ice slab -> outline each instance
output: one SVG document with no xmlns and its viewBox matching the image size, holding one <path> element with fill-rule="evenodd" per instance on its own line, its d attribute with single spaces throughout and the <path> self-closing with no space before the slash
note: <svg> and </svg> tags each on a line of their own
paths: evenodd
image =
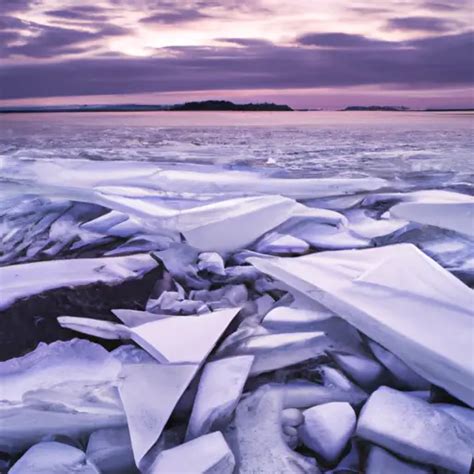
<svg viewBox="0 0 474 474">
<path fill-rule="evenodd" d="M 68 474 L 73 472 L 79 474 L 100 474 L 101 471 L 87 458 L 83 451 L 79 449 L 69 445 L 57 442 L 42 442 L 31 447 L 15 464 L 8 472 L 12 474 Z"/>
<path fill-rule="evenodd" d="M 166 314 L 159 314 L 146 311 L 125 309 L 113 309 L 112 312 L 118 318 L 127 326 L 132 327 L 137 326 L 160 319 L 171 316 Z"/>
<path fill-rule="evenodd" d="M 281 234 L 277 232 L 273 232 L 265 236 L 256 244 L 256 251 L 261 253 L 274 255 L 287 254 L 304 254 L 309 248 L 309 244 L 303 240 L 295 237 L 291 235 Z"/>
<path fill-rule="evenodd" d="M 187 430 L 186 439 L 193 439 L 212 431 L 224 428 L 229 421 L 239 400 L 253 361 L 254 356 L 236 356 L 207 363 L 202 373 Z"/>
<path fill-rule="evenodd" d="M 152 193 L 168 197 L 173 196 L 192 198 L 196 196 L 200 198 L 225 195 L 242 196 L 253 194 L 278 194 L 296 199 L 307 199 L 331 196 L 337 196 L 379 190 L 388 184 L 385 180 L 373 177 L 353 178 L 311 178 L 295 179 L 277 178 L 253 172 L 229 171 L 216 166 L 200 166 L 180 164 L 179 168 L 174 165 L 165 165 L 142 161 L 123 160 L 110 162 L 73 159 L 50 160 L 42 159 L 21 160 L 21 166 L 15 160 L 3 160 L 0 164 L 1 176 L 19 181 L 30 190 L 52 193 L 57 195 L 64 194 L 69 187 L 69 192 L 79 196 L 88 195 L 93 187 L 104 188 L 110 193 L 115 190 L 106 187 L 120 188 L 114 192 L 126 195 L 143 197 Z"/>
<path fill-rule="evenodd" d="M 99 401 L 91 403 L 91 397 L 96 397 L 95 390 L 88 390 L 79 398 L 83 403 L 78 410 L 77 401 L 72 408 L 62 404 L 63 396 L 56 396 L 53 401 L 43 402 L 38 398 L 30 402 L 8 403 L 1 402 L 0 407 L 0 450 L 9 453 L 18 453 L 37 443 L 53 434 L 66 436 L 79 441 L 97 429 L 122 427 L 126 425 L 126 419 L 119 402 L 115 405 Z"/>
<path fill-rule="evenodd" d="M 322 307 L 316 309 L 318 310 L 302 309 L 294 308 L 286 306 L 280 306 L 273 309 L 266 314 L 261 325 L 269 330 L 284 332 L 286 330 L 310 329 L 315 326 L 314 324 L 328 319 L 334 316 L 334 313 Z"/>
<path fill-rule="evenodd" d="M 307 458 L 295 452 L 288 447 L 283 437 L 282 428 L 283 393 L 273 390 L 271 386 L 263 386 L 250 396 L 242 400 L 238 405 L 232 428 L 226 431 L 226 438 L 236 457 L 237 471 L 241 474 L 251 474 L 259 472 L 278 474 L 287 474 L 304 472 L 308 474 L 319 474 L 319 470 L 316 466 L 314 459 Z"/>
<path fill-rule="evenodd" d="M 322 380 L 321 384 L 311 382 L 307 380 L 299 379 L 287 381 L 285 384 L 274 384 L 273 389 L 282 392 L 284 404 L 285 408 L 308 408 L 317 405 L 333 402 L 346 402 L 354 406 L 360 406 L 367 398 L 367 394 L 336 369 L 328 366 L 319 366 L 315 375 L 319 375 Z"/>
<path fill-rule="evenodd" d="M 0 362 L 0 400 L 7 400 L 11 402 L 18 402 L 22 400 L 25 393 L 32 390 L 44 389 L 52 387 L 62 382 L 83 380 L 90 382 L 105 382 L 115 380 L 121 369 L 121 364 L 101 346 L 86 340 L 74 339 L 69 341 L 57 341 L 50 344 L 40 343 L 35 350 L 23 356 Z"/>
<path fill-rule="evenodd" d="M 371 395 L 363 408 L 358 421 L 357 430 L 357 436 L 372 442 L 404 457 L 415 462 L 432 465 L 459 473 L 469 473 L 473 457 L 473 451 L 471 435 L 458 421 L 432 405 L 420 399 L 387 387 L 381 387 Z"/>
<path fill-rule="evenodd" d="M 132 328 L 132 338 L 159 361 L 167 363 L 193 363 L 200 364 L 207 356 L 232 320 L 240 310 L 240 308 L 232 308 L 196 316 L 178 316 L 166 318 L 151 322 Z"/>
<path fill-rule="evenodd" d="M 91 258 L 68 260 L 59 260 L 20 264 L 0 268 L 0 280 L 3 286 L 0 295 L 0 310 L 4 310 L 18 300 L 50 290 L 65 287 L 76 287 L 98 283 L 103 283 L 109 285 L 116 285 L 128 280 L 139 279 L 158 266 L 157 262 L 149 254 L 138 254 L 124 257 Z"/>
<path fill-rule="evenodd" d="M 356 383 L 363 388 L 371 390 L 378 386 L 380 386 L 385 379 L 387 374 L 383 366 L 373 359 L 364 355 L 339 352 L 332 352 L 331 356 L 342 371 Z"/>
<path fill-rule="evenodd" d="M 327 349 L 329 342 L 323 332 L 314 332 L 284 333 L 271 334 L 252 336 L 245 339 L 238 344 L 226 350 L 227 355 L 253 355 L 255 359 L 251 369 L 251 375 L 254 375 L 274 370 L 305 361 L 319 355 Z"/>
<path fill-rule="evenodd" d="M 117 428 L 103 429 L 93 432 L 89 438 L 87 446 L 86 455 L 98 468 L 102 474 L 132 474 L 139 473 L 135 465 L 129 432 L 127 427 Z"/>
<path fill-rule="evenodd" d="M 127 419 L 136 466 L 138 467 L 142 459 L 158 439 L 177 403 L 199 368 L 197 364 L 175 364 L 167 365 L 155 363 L 149 364 L 137 364 L 125 366 L 121 374 L 122 380 L 119 391 Z"/>
<path fill-rule="evenodd" d="M 347 444 L 355 431 L 356 423 L 356 416 L 354 411 L 350 404 L 343 402 L 334 402 L 311 407 L 303 412 L 304 422 L 299 429 L 300 438 L 306 446 L 311 449 L 325 460 L 328 464 L 334 464 L 341 456 Z"/>
<path fill-rule="evenodd" d="M 393 354 L 385 349 L 381 346 L 373 341 L 368 341 L 368 346 L 376 358 L 385 366 L 392 376 L 397 386 L 410 390 L 426 390 L 430 388 L 430 384 L 428 381 L 421 377 L 409 367 L 401 360 Z"/>
<path fill-rule="evenodd" d="M 411 244 L 400 244 L 384 247 L 354 251 L 326 252 L 296 258 L 248 259 L 258 269 L 280 280 L 330 309 L 361 331 L 396 355 L 421 376 L 472 406 L 474 402 L 474 347 L 472 340 L 474 325 L 473 311 L 474 292 Z"/>
<path fill-rule="evenodd" d="M 402 460 L 396 457 L 385 450 L 377 446 L 373 446 L 370 450 L 366 463 L 366 474 L 414 474 L 433 474 L 433 469 L 428 466 L 424 466 L 411 463 Z"/>
<path fill-rule="evenodd" d="M 287 232 L 294 237 L 305 241 L 313 247 L 319 249 L 333 250 L 365 248 L 370 245 L 370 240 L 354 233 L 348 227 L 338 227 L 331 225 L 323 224 L 306 220 L 296 225 Z"/>
<path fill-rule="evenodd" d="M 399 218 L 408 220 L 422 224 L 434 226 L 455 231 L 474 238 L 474 197 L 457 193 L 436 191 L 430 194 L 426 192 L 406 197 L 401 201 L 408 201 L 397 204 L 390 209 L 390 215 Z"/>
<path fill-rule="evenodd" d="M 149 474 L 182 474 L 186 472 L 192 472 L 198 474 L 232 474 L 235 466 L 235 459 L 233 454 L 226 442 L 223 436 L 220 432 L 215 432 L 204 435 L 173 448 L 163 451 L 159 454 L 149 470 Z"/>
</svg>

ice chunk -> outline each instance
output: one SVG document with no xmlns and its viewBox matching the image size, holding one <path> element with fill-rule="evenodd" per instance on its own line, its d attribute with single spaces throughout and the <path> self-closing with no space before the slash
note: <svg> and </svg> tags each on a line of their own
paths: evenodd
<svg viewBox="0 0 474 474">
<path fill-rule="evenodd" d="M 455 231 L 469 236 L 474 238 L 474 197 L 452 192 L 443 194 L 438 190 L 436 194 L 426 195 L 419 194 L 414 198 L 396 205 L 390 209 L 390 215 L 402 219 L 408 220 L 422 224 L 434 226 Z"/>
<path fill-rule="evenodd" d="M 77 317 L 63 316 L 56 318 L 61 327 L 80 332 L 89 335 L 105 339 L 114 340 L 119 339 L 126 340 L 131 339 L 132 334 L 126 326 L 108 321 L 99 320 L 97 319 Z"/>
<path fill-rule="evenodd" d="M 79 474 L 100 474 L 101 471 L 87 458 L 83 451 L 69 445 L 57 442 L 42 442 L 31 447 L 15 464 L 8 473 L 15 474 L 68 474 L 73 472 Z"/>
<path fill-rule="evenodd" d="M 461 473 L 470 473 L 472 458 L 472 442 L 470 434 L 459 422 L 434 406 L 422 400 L 387 387 L 382 387 L 372 394 L 364 406 L 358 421 L 357 432 L 358 436 L 390 450 L 412 461 L 431 465 Z"/>
<path fill-rule="evenodd" d="M 113 309 L 112 312 L 118 318 L 127 326 L 132 327 L 137 326 L 160 319 L 171 316 L 166 314 L 158 314 L 145 311 L 138 310 L 122 309 Z"/>
<path fill-rule="evenodd" d="M 309 244 L 303 240 L 302 240 L 291 235 L 280 234 L 276 232 L 267 235 L 257 243 L 255 248 L 257 252 L 260 252 L 266 254 L 278 255 L 283 254 L 304 254 L 309 248 Z"/>
<path fill-rule="evenodd" d="M 120 324 L 88 318 L 83 318 L 63 316 L 58 318 L 59 325 L 87 334 L 108 339 L 132 339 L 157 360 L 166 363 L 193 363 L 200 364 L 212 350 L 215 344 L 240 309 L 241 308 L 234 308 L 217 311 L 200 316 L 173 316 L 162 318 L 130 328 Z M 180 338 L 179 344 L 176 339 L 178 334 Z"/>
<path fill-rule="evenodd" d="M 346 215 L 349 220 L 349 224 L 348 227 L 352 233 L 364 239 L 372 240 L 376 238 L 385 237 L 408 227 L 408 223 L 406 220 L 398 219 L 375 219 L 369 216 L 366 210 L 362 209 L 354 209 L 349 211 Z"/>
<path fill-rule="evenodd" d="M 311 329 L 315 322 L 316 323 L 328 319 L 334 316 L 334 313 L 322 307 L 317 310 L 298 309 L 285 306 L 279 306 L 268 312 L 262 322 L 262 326 L 270 330 L 279 331 L 305 329 Z"/>
<path fill-rule="evenodd" d="M 10 402 L 21 401 L 25 393 L 32 390 L 45 389 L 66 381 L 83 380 L 90 382 L 103 382 L 115 380 L 121 369 L 121 363 L 115 359 L 101 346 L 86 340 L 75 339 L 68 341 L 57 341 L 50 344 L 40 343 L 35 350 L 23 356 L 0 363 L 0 400 L 6 400 Z"/>
<path fill-rule="evenodd" d="M 305 241 L 315 248 L 333 250 L 346 249 L 363 248 L 368 247 L 370 243 L 369 239 L 364 238 L 352 232 L 349 228 L 343 227 L 336 227 L 331 225 L 316 223 L 309 221 L 303 221 L 287 231 L 289 234 L 297 238 Z"/>
<path fill-rule="evenodd" d="M 324 252 L 297 258 L 248 259 L 258 269 L 284 282 L 330 309 L 400 358 L 422 377 L 441 387 L 470 405 L 474 405 L 474 368 L 470 362 L 474 357 L 474 347 L 472 343 L 472 333 L 474 326 L 472 307 L 474 292 L 416 248 L 408 243 L 390 246 L 356 251 Z"/>
<path fill-rule="evenodd" d="M 305 473 L 310 474 L 319 474 L 320 470 L 316 467 L 314 459 L 306 458 L 290 449 L 283 438 L 282 425 L 283 393 L 274 390 L 269 386 L 264 386 L 240 402 L 237 408 L 233 426 L 226 431 L 225 435 L 236 457 L 237 471 L 241 474 L 251 474 L 259 472 L 277 474 Z"/>
<path fill-rule="evenodd" d="M 125 366 L 122 373 L 122 382 L 119 388 L 120 395 L 127 418 L 135 462 L 138 468 L 142 459 L 158 439 L 178 401 L 196 373 L 198 368 L 197 364 L 176 364 L 166 365 L 155 363 L 149 364 L 136 364 Z"/>
<path fill-rule="evenodd" d="M 132 338 L 159 361 L 169 363 L 194 363 L 199 364 L 203 362 L 234 317 L 239 312 L 240 308 L 230 308 L 199 316 L 178 316 L 166 318 L 151 322 L 132 328 Z"/>
<path fill-rule="evenodd" d="M 366 463 L 366 474 L 414 474 L 431 474 L 434 472 L 432 468 L 415 464 L 400 460 L 385 450 L 377 446 L 373 446 L 370 450 Z"/>
<path fill-rule="evenodd" d="M 76 396 L 72 407 L 63 404 L 64 396 L 60 393 L 48 402 L 43 402 L 38 396 L 30 401 L 12 403 L 0 402 L 0 451 L 10 453 L 16 453 L 21 451 L 53 434 L 67 436 L 78 441 L 92 432 L 102 428 L 122 427 L 126 425 L 126 419 L 119 400 L 117 404 L 112 404 L 109 399 L 104 403 L 97 399 L 96 389 L 89 389 Z"/>
<path fill-rule="evenodd" d="M 358 406 L 367 399 L 367 394 L 338 371 L 332 367 L 326 366 L 318 366 L 317 373 L 322 380 L 321 384 L 315 383 L 300 379 L 290 381 L 285 384 L 275 384 L 274 389 L 282 392 L 284 399 L 284 406 L 287 408 L 308 408 L 317 405 L 333 402 L 346 402 L 354 406 Z"/>
<path fill-rule="evenodd" d="M 81 228 L 91 232 L 109 235 L 109 230 L 114 226 L 127 220 L 129 215 L 116 211 L 111 211 L 94 219 L 84 223 L 80 226 Z"/>
<path fill-rule="evenodd" d="M 355 431 L 356 423 L 356 416 L 354 411 L 350 404 L 342 402 L 333 402 L 312 407 L 303 412 L 304 422 L 299 431 L 300 437 L 304 444 L 324 459 L 325 463 L 334 464 L 342 454 L 347 444 Z"/>
<path fill-rule="evenodd" d="M 237 356 L 207 363 L 202 373 L 188 426 L 186 439 L 192 439 L 213 431 L 224 428 L 229 421 L 238 402 L 253 361 L 253 356 Z"/>
<path fill-rule="evenodd" d="M 214 432 L 189 441 L 177 447 L 162 451 L 152 465 L 148 472 L 151 474 L 182 474 L 186 472 L 192 472 L 198 474 L 232 474 L 235 466 L 235 459 L 224 438 L 220 432 Z"/>
<path fill-rule="evenodd" d="M 0 310 L 4 310 L 18 300 L 50 290 L 64 287 L 68 288 L 100 283 L 111 285 L 116 285 L 128 280 L 139 279 L 152 270 L 157 267 L 157 263 L 149 254 L 137 254 L 132 256 L 100 258 L 90 258 L 70 260 L 58 260 L 14 265 L 0 268 L 0 280 L 3 286 L 0 295 Z"/>
<path fill-rule="evenodd" d="M 216 203 L 189 212 L 190 219 L 188 224 L 183 226 L 180 230 L 191 245 L 202 250 L 215 251 L 222 253 L 233 251 L 246 247 L 266 232 L 274 228 L 295 214 L 301 213 L 304 206 L 290 199 L 279 196 L 261 196 L 257 197 L 240 198 Z"/>
<path fill-rule="evenodd" d="M 204 252 L 199 255 L 199 259 L 198 266 L 199 271 L 204 271 L 204 270 L 217 275 L 225 275 L 224 262 L 222 258 L 218 253 L 214 252 Z"/>
<path fill-rule="evenodd" d="M 120 428 L 102 429 L 91 434 L 87 446 L 86 455 L 98 468 L 101 474 L 130 474 L 138 472 L 135 465 L 129 432 L 127 427 Z"/>
<path fill-rule="evenodd" d="M 356 383 L 360 386 L 369 390 L 381 385 L 386 376 L 386 372 L 383 367 L 376 361 L 374 359 L 357 354 L 332 352 L 331 355 L 338 366 Z"/>
<path fill-rule="evenodd" d="M 445 403 L 441 403 L 433 405 L 437 408 L 443 411 L 451 416 L 457 420 L 461 423 L 468 429 L 472 432 L 472 438 L 474 444 L 474 410 L 464 407 L 456 405 Z"/>
<path fill-rule="evenodd" d="M 296 332 L 294 333 L 282 333 L 252 336 L 227 349 L 226 353 L 230 355 L 254 355 L 255 359 L 251 369 L 251 375 L 254 375 L 274 370 L 308 360 L 319 355 L 327 349 L 329 341 L 322 332 Z"/>
<path fill-rule="evenodd" d="M 373 341 L 369 341 L 368 344 L 370 349 L 376 358 L 388 369 L 398 386 L 410 390 L 425 390 L 430 388 L 430 383 L 421 377 L 409 367 L 401 360 L 393 354 L 385 349 L 381 346 Z"/>
</svg>

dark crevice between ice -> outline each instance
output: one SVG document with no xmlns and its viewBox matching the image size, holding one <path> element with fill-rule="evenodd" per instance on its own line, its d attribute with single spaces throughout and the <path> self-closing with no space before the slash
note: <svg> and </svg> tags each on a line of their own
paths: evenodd
<svg viewBox="0 0 474 474">
<path fill-rule="evenodd" d="M 4 311 L 0 311 L 0 360 L 5 360 L 22 355 L 32 350 L 41 342 L 49 343 L 58 340 L 68 340 L 77 337 L 77 332 L 61 328 L 57 321 L 57 317 L 63 315 L 79 316 L 111 321 L 119 322 L 117 318 L 111 313 L 111 309 L 117 308 L 132 309 L 143 309 L 156 281 L 163 277 L 164 271 L 163 266 L 158 266 L 140 279 L 129 280 L 117 285 L 108 285 L 100 282 L 84 286 L 49 290 L 16 302 Z M 110 350 L 120 345 L 120 341 L 110 341 L 82 335 L 82 336 L 100 344 Z"/>
</svg>

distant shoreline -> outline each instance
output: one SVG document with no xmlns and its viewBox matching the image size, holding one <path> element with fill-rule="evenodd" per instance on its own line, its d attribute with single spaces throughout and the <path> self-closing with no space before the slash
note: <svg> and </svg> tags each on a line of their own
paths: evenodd
<svg viewBox="0 0 474 474">
<path fill-rule="evenodd" d="M 25 114 L 68 113 L 104 113 L 121 112 L 119 113 L 136 112 L 429 112 L 433 113 L 452 112 L 474 112 L 474 108 L 450 109 L 417 109 L 395 110 L 365 108 L 354 109 L 350 108 L 335 110 L 313 109 L 285 109 L 261 108 L 255 109 L 238 107 L 230 109 L 218 108 L 214 109 L 210 108 L 206 109 L 179 108 L 162 106 L 138 106 L 136 107 L 122 106 L 86 107 L 81 106 L 77 107 L 61 108 L 38 107 L 4 108 L 0 107 L 0 114 Z"/>
</svg>

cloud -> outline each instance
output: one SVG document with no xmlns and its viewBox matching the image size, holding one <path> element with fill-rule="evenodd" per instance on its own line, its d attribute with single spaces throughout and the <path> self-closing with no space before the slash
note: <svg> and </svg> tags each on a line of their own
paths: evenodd
<svg viewBox="0 0 474 474">
<path fill-rule="evenodd" d="M 320 48 L 284 47 L 271 44 L 238 48 L 232 47 L 190 47 L 168 48 L 170 54 L 163 57 L 135 58 L 123 57 L 92 59 L 79 59 L 65 61 L 29 64 L 7 64 L 0 66 L 0 98 L 5 99 L 36 97 L 68 96 L 211 90 L 276 89 L 287 89 L 368 85 L 417 88 L 439 88 L 473 84 L 472 59 L 473 33 L 466 33 L 399 43 L 387 53 L 386 49 L 377 47 L 347 48 Z M 76 43 L 69 43 L 70 48 Z"/>
<path fill-rule="evenodd" d="M 315 46 L 329 48 L 368 48 L 389 47 L 393 46 L 393 43 L 381 40 L 371 39 L 361 35 L 340 33 L 311 33 L 300 36 L 297 40 L 299 44 L 309 46 Z"/>
<path fill-rule="evenodd" d="M 63 19 L 69 20 L 90 21 L 106 21 L 108 17 L 107 13 L 109 9 L 105 9 L 97 6 L 89 5 L 85 5 L 81 6 L 77 6 L 69 8 L 52 10 L 47 10 L 45 13 L 50 16 L 57 17 Z"/>
<path fill-rule="evenodd" d="M 203 13 L 198 10 L 188 9 L 175 9 L 171 11 L 166 11 L 154 14 L 145 18 L 141 19 L 142 23 L 169 24 L 175 24 L 195 21 L 207 18 L 210 16 Z"/>
<path fill-rule="evenodd" d="M 403 17 L 390 19 L 387 23 L 387 28 L 392 30 L 415 31 L 442 33 L 451 31 L 459 24 L 451 20 L 447 20 L 442 18 L 418 16 L 413 17 Z"/>
<path fill-rule="evenodd" d="M 450 12 L 459 10 L 460 4 L 465 3 L 460 0 L 456 2 L 444 1 L 426 1 L 421 4 L 422 7 L 428 10 L 434 11 L 445 12 Z"/>
<path fill-rule="evenodd" d="M 13 17 L 0 17 L 0 27 L 6 28 L 10 36 L 6 38 L 0 53 L 2 57 L 10 57 L 15 55 L 19 55 L 34 58 L 54 58 L 55 56 L 67 54 L 76 54 L 90 51 L 85 44 L 103 39 L 104 37 L 125 35 L 129 30 L 112 24 L 97 23 L 88 27 L 95 26 L 93 31 L 81 29 L 65 28 L 40 24 L 32 22 L 25 22 Z M 31 33 L 27 36 L 21 35 L 25 32 Z M 14 41 L 13 45 L 10 44 Z"/>
</svg>

